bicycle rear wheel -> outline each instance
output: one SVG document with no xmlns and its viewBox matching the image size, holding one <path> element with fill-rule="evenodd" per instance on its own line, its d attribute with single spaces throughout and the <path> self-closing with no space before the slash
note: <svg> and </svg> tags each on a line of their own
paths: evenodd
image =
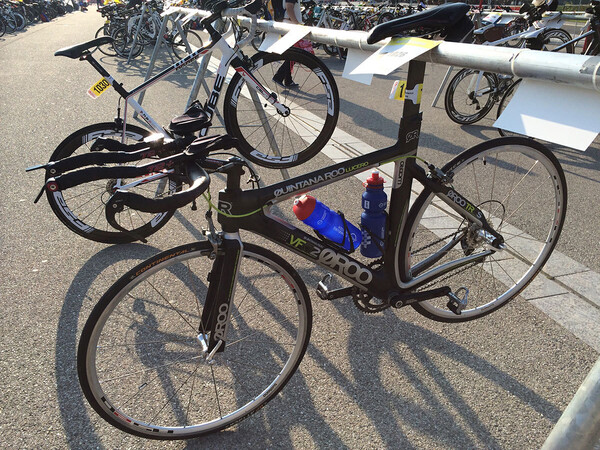
<svg viewBox="0 0 600 450">
<path fill-rule="evenodd" d="M 474 123 L 485 117 L 493 107 L 496 100 L 497 79 L 494 74 L 471 69 L 462 69 L 453 77 L 448 86 L 445 96 L 445 109 L 448 116 L 454 122 L 465 125 Z"/>
<path fill-rule="evenodd" d="M 543 32 L 541 39 L 543 43 L 541 50 L 546 51 L 556 51 L 555 49 L 560 46 L 563 45 L 572 40 L 571 35 L 566 31 L 562 29 L 549 29 Z M 574 44 L 568 44 L 558 52 L 569 53 L 574 53 Z"/>
<path fill-rule="evenodd" d="M 422 288 L 428 289 L 449 286 L 455 294 L 463 292 L 462 288 L 468 289 L 467 306 L 460 316 L 447 309 L 447 297 L 414 304 L 415 310 L 431 319 L 446 322 L 458 322 L 472 320 L 491 313 L 506 304 L 526 287 L 543 267 L 555 247 L 564 223 L 567 203 L 566 182 L 562 168 L 554 155 L 544 145 L 530 139 L 518 137 L 505 137 L 482 143 L 462 153 L 447 164 L 442 170 L 453 173 L 452 190 L 474 203 L 485 215 L 487 221 L 504 237 L 506 249 L 493 253 L 478 263 L 469 264 L 445 274 Z M 408 278 L 422 274 L 429 270 L 442 267 L 445 263 L 483 252 L 488 248 L 477 226 L 466 221 L 441 200 L 427 190 L 420 194 L 409 213 L 404 237 L 398 251 L 399 270 Z M 432 263 L 432 255 L 437 252 L 441 258 Z M 442 251 L 452 241 L 455 245 Z"/>
<path fill-rule="evenodd" d="M 317 57 L 303 50 L 292 48 L 282 54 L 258 53 L 251 57 L 254 65 L 252 74 L 267 91 L 275 93 L 279 102 L 291 109 L 288 116 L 280 115 L 275 108 L 259 94 L 249 89 L 240 74 L 236 73 L 230 83 L 224 98 L 224 116 L 227 132 L 240 140 L 240 152 L 248 159 L 262 166 L 274 168 L 280 168 L 296 166 L 310 159 L 322 149 L 332 135 L 336 125 L 339 113 L 339 96 L 336 83 L 330 71 Z M 291 88 L 282 87 L 272 81 L 283 64 L 291 64 L 292 79 L 299 86 Z"/>
<path fill-rule="evenodd" d="M 312 309 L 308 292 L 297 272 L 282 258 L 260 247 L 245 243 L 236 284 L 224 351 L 216 353 L 212 362 L 206 362 L 199 340 L 199 326 L 208 288 L 207 275 L 218 276 L 213 271 L 212 245 L 205 241 L 168 250 L 144 262 L 119 279 L 100 300 L 84 326 L 78 349 L 77 366 L 81 387 L 90 404 L 100 416 L 117 428 L 135 435 L 153 439 L 186 439 L 212 433 L 233 425 L 259 409 L 275 397 L 296 371 L 308 345 L 312 322 Z"/>
<path fill-rule="evenodd" d="M 118 179 L 89 182 L 63 191 L 50 192 L 46 191 L 48 201 L 55 215 L 72 231 L 88 239 L 102 243 L 115 244 L 131 242 L 138 239 L 128 234 L 114 229 L 106 220 L 105 206 L 117 184 Z M 55 161 L 80 154 L 88 153 L 93 142 L 98 138 L 111 138 L 120 141 L 122 130 L 117 128 L 113 122 L 95 124 L 81 129 L 68 136 L 56 149 L 51 156 L 50 161 Z M 173 215 L 173 211 L 156 214 L 145 213 L 127 208 L 116 215 L 116 220 L 121 226 L 141 237 L 146 237 L 160 229 Z M 154 181 L 138 185 L 130 191 L 147 196 L 163 196 L 178 190 L 181 184 L 164 177 Z M 140 140 L 150 135 L 149 131 L 133 125 L 127 125 L 125 142 L 129 143 Z M 120 182 L 123 186 L 128 181 L 121 179 Z M 150 162 L 147 160 L 137 162 L 141 164 Z M 54 176 L 47 173 L 46 179 Z"/>
</svg>

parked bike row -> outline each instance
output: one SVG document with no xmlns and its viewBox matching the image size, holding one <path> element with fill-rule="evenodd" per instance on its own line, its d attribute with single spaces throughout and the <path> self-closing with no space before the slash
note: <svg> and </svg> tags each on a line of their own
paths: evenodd
<svg viewBox="0 0 600 450">
<path fill-rule="evenodd" d="M 39 22 L 48 22 L 59 16 L 69 13 L 80 8 L 79 3 L 75 0 L 23 0 L 19 1 L 7 0 L 0 0 L 0 37 L 7 33 L 14 33 L 25 29 L 28 25 Z"/>
<path fill-rule="evenodd" d="M 557 0 L 550 0 L 537 5 L 526 3 L 521 7 L 520 16 L 504 17 L 500 14 L 488 14 L 482 21 L 482 27 L 474 31 L 474 42 L 481 45 L 502 46 L 557 52 L 574 53 L 576 48 L 581 48 L 581 54 L 593 56 L 600 52 L 600 2 L 594 1 L 586 8 L 587 22 L 581 29 L 580 34 L 574 38 L 568 31 L 562 28 L 565 24 L 565 17 L 559 12 L 555 11 L 558 4 Z M 484 118 L 498 104 L 496 117 L 500 116 L 516 92 L 521 80 L 512 76 L 468 69 L 462 69 L 450 80 L 445 96 L 445 110 L 451 120 L 462 125 L 474 124 Z M 505 130 L 498 130 L 502 136 L 513 134 Z"/>
</svg>

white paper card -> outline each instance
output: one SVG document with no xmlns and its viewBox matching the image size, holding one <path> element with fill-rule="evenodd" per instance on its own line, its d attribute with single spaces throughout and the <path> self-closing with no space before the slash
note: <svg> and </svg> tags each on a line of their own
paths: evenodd
<svg viewBox="0 0 600 450">
<path fill-rule="evenodd" d="M 264 51 L 275 43 L 279 40 L 281 36 L 279 34 L 273 33 L 267 33 L 264 39 L 259 48 L 259 51 Z"/>
<path fill-rule="evenodd" d="M 351 72 L 350 75 L 365 74 L 373 74 L 388 75 L 399 67 L 420 55 L 439 45 L 440 41 L 434 41 L 418 38 L 393 38 L 383 47 L 373 54 Z"/>
<path fill-rule="evenodd" d="M 289 31 L 282 37 L 264 51 L 271 53 L 281 54 L 291 47 L 297 42 L 306 36 L 310 31 L 310 27 L 306 27 L 298 26 Z"/>
<path fill-rule="evenodd" d="M 351 72 L 370 56 L 372 55 L 372 52 L 363 51 L 358 49 L 349 48 L 342 76 L 345 78 L 365 84 L 370 86 L 373 76 L 372 74 L 351 74 Z"/>
<path fill-rule="evenodd" d="M 600 93 L 588 89 L 546 81 L 527 79 L 522 81 L 509 104 L 493 126 L 537 138 L 575 149 L 585 151 L 592 143 L 600 131 Z"/>
</svg>

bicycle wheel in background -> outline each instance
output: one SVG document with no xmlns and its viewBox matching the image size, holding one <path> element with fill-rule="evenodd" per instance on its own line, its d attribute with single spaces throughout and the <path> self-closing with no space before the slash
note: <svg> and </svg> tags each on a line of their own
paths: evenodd
<svg viewBox="0 0 600 450">
<path fill-rule="evenodd" d="M 237 72 L 232 79 L 225 94 L 223 112 L 227 132 L 240 140 L 240 152 L 248 159 L 264 167 L 279 168 L 296 166 L 310 159 L 322 149 L 333 133 L 339 113 L 339 96 L 336 83 L 330 71 L 317 57 L 303 50 L 292 48 L 280 55 L 268 53 L 257 53 L 252 58 L 254 68 L 252 73 L 267 91 L 275 93 L 279 102 L 290 109 L 289 115 L 285 116 L 278 113 L 276 109 L 259 94 L 256 103 L 252 98 L 243 78 Z M 282 65 L 293 63 L 292 77 L 297 87 L 285 88 L 276 84 L 273 79 Z"/>
<path fill-rule="evenodd" d="M 452 121 L 463 125 L 472 124 L 480 120 L 486 116 L 493 107 L 495 102 L 496 89 L 498 84 L 496 76 L 494 74 L 471 69 L 462 69 L 451 80 L 446 91 L 445 98 L 445 109 L 448 116 Z"/>
<path fill-rule="evenodd" d="M 542 38 L 543 45 L 541 50 L 546 51 L 552 51 L 559 46 L 564 44 L 572 40 L 571 35 L 566 31 L 562 29 L 548 29 L 542 33 L 541 40 Z M 574 53 L 574 45 L 571 43 L 563 48 L 558 52 L 569 53 Z"/>
<path fill-rule="evenodd" d="M 54 213 L 70 230 L 90 240 L 111 244 L 125 243 L 138 240 L 129 234 L 114 229 L 106 220 L 105 205 L 117 184 L 117 179 L 92 181 L 63 191 L 50 192 L 46 191 L 48 201 Z M 49 161 L 55 161 L 76 155 L 88 153 L 95 140 L 100 137 L 121 140 L 121 129 L 117 129 L 113 122 L 90 125 L 75 132 L 61 142 L 52 155 Z M 127 208 L 116 215 L 117 222 L 126 229 L 135 232 L 137 236 L 146 237 L 160 229 L 173 215 L 173 211 L 156 214 L 145 213 Z M 148 197 L 164 196 L 179 189 L 179 184 L 165 177 L 157 180 L 139 185 L 130 190 Z M 127 125 L 126 143 L 139 141 L 151 134 L 148 130 L 132 125 Z M 149 162 L 147 159 L 136 163 L 141 164 Z M 47 174 L 46 179 L 51 178 L 53 174 Z M 127 180 L 120 180 L 122 186 Z"/>
<path fill-rule="evenodd" d="M 171 47 L 175 56 L 178 60 L 183 58 L 188 55 L 187 46 L 186 48 L 185 41 L 179 33 L 174 36 L 172 40 L 169 44 Z M 203 42 L 200 36 L 195 32 L 191 30 L 184 30 L 186 38 L 189 44 L 192 51 L 192 53 L 203 46 Z"/>
<path fill-rule="evenodd" d="M 520 85 L 522 79 L 519 79 L 508 88 L 503 95 L 499 103 L 497 114 L 498 119 L 502 113 L 511 100 L 514 94 Z M 526 137 L 526 136 L 503 129 L 498 128 L 498 131 L 501 136 L 519 136 Z"/>
<path fill-rule="evenodd" d="M 225 349 L 208 362 L 199 341 L 200 320 L 205 304 L 208 286 L 207 275 L 213 274 L 212 244 L 205 241 L 168 250 L 141 264 L 119 279 L 98 302 L 84 327 L 78 349 L 77 366 L 81 387 L 90 404 L 100 416 L 119 429 L 138 436 L 155 439 L 186 439 L 212 433 L 233 425 L 259 409 L 275 397 L 296 371 L 308 345 L 312 323 L 312 308 L 306 287 L 296 271 L 283 258 L 255 245 L 245 243 L 235 287 L 230 320 L 227 329 Z"/>
<path fill-rule="evenodd" d="M 6 30 L 6 25 L 3 19 L 0 16 L 0 37 L 1 37 L 5 34 Z"/>
<path fill-rule="evenodd" d="M 379 24 L 387 22 L 391 20 L 394 20 L 395 18 L 394 14 L 393 14 L 389 12 L 383 12 L 379 17 L 377 21 L 377 24 Z"/>
<path fill-rule="evenodd" d="M 452 189 L 464 199 L 473 202 L 485 215 L 486 220 L 504 237 L 506 248 L 487 256 L 482 262 L 464 266 L 444 275 L 423 288 L 430 289 L 447 286 L 461 298 L 468 288 L 467 306 L 460 316 L 448 310 L 446 297 L 414 304 L 414 309 L 427 317 L 442 322 L 458 322 L 472 320 L 488 314 L 504 305 L 524 289 L 539 272 L 550 256 L 560 235 L 565 218 L 567 199 L 566 180 L 561 166 L 551 151 L 538 142 L 522 137 L 505 137 L 485 142 L 463 152 L 443 167 L 445 173 L 453 172 Z M 407 217 L 407 228 L 398 251 L 399 271 L 413 277 L 451 261 L 484 251 L 488 248 L 482 238 L 482 232 L 475 224 L 469 223 L 429 191 L 423 191 L 416 200 Z M 429 265 L 428 270 L 419 266 L 435 252 L 450 244 L 451 240 L 455 242 L 440 259 Z"/>
<path fill-rule="evenodd" d="M 110 43 L 96 47 L 93 51 L 98 50 L 102 53 L 108 56 L 116 56 L 117 54 L 113 47 L 111 43 Z M 95 38 L 106 36 L 110 36 L 110 24 L 106 24 L 98 29 L 95 34 Z"/>
<path fill-rule="evenodd" d="M 130 54 L 132 58 L 135 58 L 141 54 L 144 48 L 143 43 L 139 39 L 134 43 L 135 38 L 128 32 L 126 28 L 121 28 L 116 30 L 112 33 L 113 41 L 112 45 L 116 55 L 125 58 L 129 58 Z M 131 52 L 132 46 L 133 48 L 133 52 Z"/>
</svg>

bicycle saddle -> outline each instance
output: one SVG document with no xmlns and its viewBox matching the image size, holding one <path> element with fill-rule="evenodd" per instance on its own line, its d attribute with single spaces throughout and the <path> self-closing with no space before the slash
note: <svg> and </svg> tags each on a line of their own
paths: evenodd
<svg viewBox="0 0 600 450">
<path fill-rule="evenodd" d="M 104 36 L 99 38 L 72 46 L 57 50 L 53 56 L 66 56 L 72 59 L 77 59 L 87 50 L 95 47 L 113 42 L 113 38 L 109 36 Z"/>
<path fill-rule="evenodd" d="M 169 126 L 169 130 L 178 135 L 185 135 L 193 133 L 211 125 L 210 119 L 200 104 L 197 100 L 192 103 L 184 113 L 184 114 L 172 119 Z"/>
<path fill-rule="evenodd" d="M 464 25 L 469 25 L 463 19 L 467 19 L 473 29 L 472 23 L 466 15 L 470 9 L 469 5 L 462 3 L 454 3 L 450 4 L 445 4 L 432 9 L 417 13 L 380 24 L 373 28 L 367 38 L 367 43 L 372 44 L 380 41 L 386 38 L 400 35 L 404 32 L 420 27 L 433 28 L 449 28 L 446 40 L 453 41 L 460 41 L 468 31 Z M 460 33 L 451 33 L 451 28 L 459 24 L 463 35 L 459 36 Z"/>
</svg>

